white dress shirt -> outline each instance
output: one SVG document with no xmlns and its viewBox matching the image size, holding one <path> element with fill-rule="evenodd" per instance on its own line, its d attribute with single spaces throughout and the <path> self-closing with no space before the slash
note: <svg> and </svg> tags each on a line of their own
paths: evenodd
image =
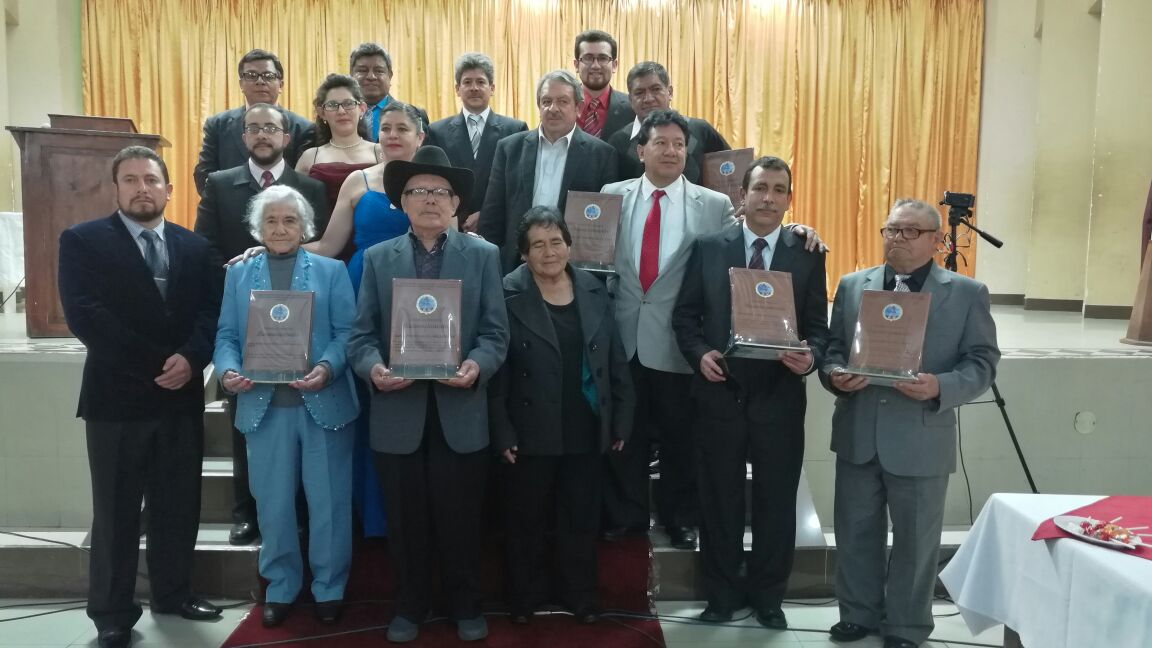
<svg viewBox="0 0 1152 648">
<path fill-rule="evenodd" d="M 541 206 L 558 207 L 560 190 L 566 165 L 567 153 L 576 129 L 575 125 L 570 132 L 553 142 L 548 142 L 541 129 L 539 136 L 539 145 L 535 172 L 533 198 L 532 206 Z M 518 218 L 523 215 L 514 215 Z"/>
<path fill-rule="evenodd" d="M 257 165 L 251 157 L 248 160 L 248 164 L 251 175 L 254 177 L 258 185 L 263 186 L 263 174 L 265 169 Z M 274 183 L 280 179 L 286 167 L 285 161 L 282 157 L 274 166 L 267 170 L 271 172 L 273 178 L 272 182 Z"/>
<path fill-rule="evenodd" d="M 758 238 L 763 238 L 767 244 L 762 252 L 762 256 L 765 270 L 770 270 L 774 252 L 777 247 L 781 233 L 782 226 L 777 226 L 772 232 L 765 236 L 759 237 L 749 229 L 745 221 L 742 226 L 745 248 L 745 268 L 750 262 L 755 250 L 752 243 Z"/>
<path fill-rule="evenodd" d="M 686 228 L 685 180 L 682 176 L 662 189 L 667 193 L 661 198 L 661 218 L 659 267 L 661 272 L 684 240 Z M 640 262 L 644 229 L 652 204 L 653 193 L 658 189 L 645 175 L 640 178 L 639 194 L 634 204 L 631 225 L 634 258 L 638 268 Z"/>
<path fill-rule="evenodd" d="M 122 211 L 118 211 L 118 215 L 124 224 L 136 245 L 143 258 L 147 259 L 147 244 L 146 240 L 140 237 L 140 233 L 146 229 L 143 225 L 129 217 L 126 216 Z M 164 229 L 166 223 L 162 218 L 159 223 L 153 230 L 159 237 L 161 244 L 159 247 L 160 257 L 165 267 L 169 267 L 169 262 Z"/>
<path fill-rule="evenodd" d="M 470 142 L 475 135 L 475 131 L 479 130 L 479 136 L 482 137 L 485 127 L 488 122 L 491 112 L 491 108 L 489 107 L 480 113 L 472 113 L 466 109 L 462 109 L 462 114 L 468 129 L 468 136 Z M 474 127 L 469 117 L 475 115 L 480 118 L 478 125 Z"/>
</svg>

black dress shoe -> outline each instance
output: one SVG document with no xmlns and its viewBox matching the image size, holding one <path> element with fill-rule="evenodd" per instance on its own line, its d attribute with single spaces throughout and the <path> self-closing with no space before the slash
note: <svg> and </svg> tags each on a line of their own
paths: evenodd
<svg viewBox="0 0 1152 648">
<path fill-rule="evenodd" d="M 263 627 L 268 628 L 276 627 L 282 624 L 288 617 L 292 610 L 292 604 L 288 603 L 264 602 L 261 618 Z"/>
<path fill-rule="evenodd" d="M 788 625 L 786 617 L 782 609 L 778 607 L 773 608 L 760 608 L 756 610 L 755 615 L 757 621 L 763 626 L 768 628 L 781 630 L 787 629 Z"/>
<path fill-rule="evenodd" d="M 337 624 L 342 615 L 344 606 L 342 600 L 332 600 L 334 601 L 317 602 L 315 606 L 315 614 L 318 621 L 325 625 L 332 625 Z"/>
<path fill-rule="evenodd" d="M 235 522 L 229 534 L 229 544 L 236 546 L 243 546 L 248 545 L 255 541 L 259 535 L 259 528 L 254 522 Z"/>
<path fill-rule="evenodd" d="M 863 638 L 874 630 L 861 625 L 849 622 L 841 621 L 832 626 L 829 631 L 833 640 L 847 642 L 856 641 Z"/>
<path fill-rule="evenodd" d="M 618 541 L 625 538 L 642 536 L 648 533 L 648 526 L 621 526 L 619 527 L 614 527 L 603 530 L 601 536 L 604 541 Z"/>
<path fill-rule="evenodd" d="M 683 550 L 695 550 L 697 545 L 697 533 L 693 528 L 684 526 L 679 526 L 675 527 L 667 527 L 666 531 L 670 539 L 671 545 L 675 548 Z"/>
<path fill-rule="evenodd" d="M 201 598 L 195 597 L 190 597 L 179 607 L 179 614 L 184 618 L 190 620 L 212 620 L 220 617 L 222 610 L 221 608 Z"/>
<path fill-rule="evenodd" d="M 131 628 L 107 628 L 98 632 L 98 644 L 99 648 L 128 648 L 131 643 Z"/>
<path fill-rule="evenodd" d="M 722 623 L 731 621 L 733 618 L 733 610 L 717 606 L 709 605 L 699 616 L 699 620 L 709 623 Z"/>
<path fill-rule="evenodd" d="M 890 635 L 884 637 L 884 648 L 918 648 L 918 644 L 906 639 L 896 636 Z"/>
</svg>

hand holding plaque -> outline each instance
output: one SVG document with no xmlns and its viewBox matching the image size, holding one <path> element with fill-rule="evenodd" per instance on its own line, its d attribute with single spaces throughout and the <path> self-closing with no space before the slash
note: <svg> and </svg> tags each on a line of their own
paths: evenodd
<svg viewBox="0 0 1152 648">
<path fill-rule="evenodd" d="M 786 352 L 810 353 L 810 349 L 799 339 L 791 273 L 743 268 L 730 268 L 729 273 L 731 300 L 732 333 L 725 356 L 761 359 L 778 359 Z"/>
<path fill-rule="evenodd" d="M 920 368 L 931 298 L 931 293 L 921 293 L 866 290 L 862 294 L 855 334 L 847 367 L 842 372 L 868 377 L 870 384 L 888 386 L 898 382 L 916 382 Z"/>
<path fill-rule="evenodd" d="M 741 193 L 743 178 L 754 157 L 754 150 L 750 148 L 708 153 L 704 155 L 701 182 L 705 187 L 728 195 L 733 205 L 739 205 L 741 201 Z"/>
<path fill-rule="evenodd" d="M 576 267 L 594 272 L 613 272 L 615 268 L 615 246 L 622 208 L 623 195 L 592 192 L 570 191 L 567 194 L 564 218 L 572 238 L 570 261 Z"/>
<path fill-rule="evenodd" d="M 408 379 L 452 379 L 460 367 L 460 342 L 461 280 L 393 279 L 389 365 L 391 376 Z"/>
</svg>

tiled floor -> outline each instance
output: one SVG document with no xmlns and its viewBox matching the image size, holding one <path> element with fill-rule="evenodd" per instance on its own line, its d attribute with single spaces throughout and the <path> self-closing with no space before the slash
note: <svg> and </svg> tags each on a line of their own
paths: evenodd
<svg viewBox="0 0 1152 648">
<path fill-rule="evenodd" d="M 854 648 L 879 648 L 882 644 L 878 638 L 869 638 L 853 644 L 837 644 L 830 641 L 825 630 L 839 619 L 834 605 L 815 606 L 787 605 L 785 609 L 792 629 L 785 631 L 767 630 L 749 619 L 722 626 L 691 623 L 704 607 L 699 602 L 659 602 L 656 609 L 664 619 L 661 625 L 669 648 L 780 646 L 811 648 L 832 648 L 850 645 Z M 83 610 L 83 603 L 58 601 L 35 607 L 5 607 L 27 601 L 0 600 L 0 648 L 49 648 L 88 647 L 96 645 L 96 632 Z M 250 605 L 225 610 L 221 621 L 210 623 L 187 622 L 177 617 L 154 616 L 146 612 L 135 627 L 133 646 L 137 648 L 205 648 L 219 646 L 249 611 Z M 957 648 L 970 645 L 1001 646 L 1001 630 L 997 628 L 975 637 L 968 631 L 958 616 L 936 618 L 937 628 L 932 641 L 924 644 L 924 648 Z M 952 614 L 956 608 L 940 602 L 936 607 L 936 615 Z M 20 620 L 6 620 L 55 610 L 66 611 Z M 673 617 L 685 617 L 686 624 Z"/>
</svg>

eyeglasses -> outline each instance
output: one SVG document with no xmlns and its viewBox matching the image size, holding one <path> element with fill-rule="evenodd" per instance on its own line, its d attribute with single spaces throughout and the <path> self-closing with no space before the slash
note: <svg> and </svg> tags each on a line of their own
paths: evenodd
<svg viewBox="0 0 1152 648">
<path fill-rule="evenodd" d="M 609 64 L 615 60 L 613 57 L 605 54 L 597 55 L 586 54 L 578 59 L 582 64 L 589 66 L 598 63 L 603 66 Z"/>
<path fill-rule="evenodd" d="M 255 135 L 262 132 L 269 135 L 276 135 L 285 131 L 285 129 L 272 124 L 263 125 L 263 126 L 256 124 L 246 124 L 243 130 L 246 134 Z"/>
<path fill-rule="evenodd" d="M 282 78 L 280 74 L 275 72 L 265 72 L 261 73 L 253 71 L 246 71 L 239 74 L 241 80 L 252 83 L 262 80 L 266 83 L 270 84 Z"/>
<path fill-rule="evenodd" d="M 346 112 L 350 112 L 358 106 L 359 102 L 350 99 L 341 102 L 333 101 L 328 101 L 322 104 L 322 108 L 327 112 L 338 112 L 342 107 Z"/>
<path fill-rule="evenodd" d="M 886 226 L 881 228 L 880 231 L 883 237 L 890 240 L 895 239 L 898 233 L 902 235 L 905 240 L 916 240 L 924 233 L 935 232 L 939 229 L 924 229 L 911 227 L 899 228 Z"/>
<path fill-rule="evenodd" d="M 446 199 L 455 196 L 455 192 L 449 189 L 443 188 L 432 188 L 416 187 L 418 188 L 407 189 L 402 192 L 403 195 L 414 198 L 425 198 L 430 195 L 437 199 Z"/>
<path fill-rule="evenodd" d="M 390 74 L 390 71 L 386 68 L 378 67 L 376 68 L 354 68 L 352 71 L 352 75 L 359 78 L 372 76 L 378 78 L 382 78 Z"/>
</svg>

